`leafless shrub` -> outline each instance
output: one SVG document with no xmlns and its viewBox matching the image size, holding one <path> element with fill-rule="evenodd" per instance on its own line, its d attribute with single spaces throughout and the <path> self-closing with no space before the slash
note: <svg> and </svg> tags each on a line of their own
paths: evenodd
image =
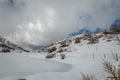
<svg viewBox="0 0 120 80">
<path fill-rule="evenodd" d="M 46 58 L 51 58 L 55 57 L 55 53 L 51 53 L 47 55 Z"/>
<path fill-rule="evenodd" d="M 117 71 L 115 66 L 109 62 L 108 61 L 104 61 L 103 66 L 104 70 L 108 73 L 112 75 L 112 77 L 117 77 Z"/>
<path fill-rule="evenodd" d="M 81 38 L 79 37 L 78 36 L 75 40 L 75 43 L 80 43 L 81 41 L 80 42 Z"/>
<path fill-rule="evenodd" d="M 67 41 L 72 42 L 72 40 L 70 39 Z"/>
<path fill-rule="evenodd" d="M 106 35 L 110 33 L 106 30 L 102 33 L 106 36 Z"/>
<path fill-rule="evenodd" d="M 92 77 L 94 76 L 85 75 L 81 73 L 83 78 L 81 79 L 84 80 L 96 80 L 96 79 Z"/>
<path fill-rule="evenodd" d="M 116 32 L 120 32 L 120 24 L 112 24 L 110 27 L 110 31 Z"/>
<path fill-rule="evenodd" d="M 64 41 L 62 43 L 61 41 L 61 46 L 59 47 L 66 47 L 70 45 L 66 43 L 68 42 Z"/>
<path fill-rule="evenodd" d="M 54 52 L 57 48 L 55 47 L 51 47 L 53 48 L 44 48 L 42 51 L 50 53 Z"/>
<path fill-rule="evenodd" d="M 104 61 L 103 65 L 104 71 L 105 71 L 109 74 L 111 75 L 109 76 L 107 76 L 105 80 L 120 80 L 120 68 L 118 68 L 114 65 L 108 61 Z M 85 75 L 81 73 L 83 78 L 81 79 L 84 80 L 96 80 L 96 79 L 92 77 L 94 76 Z M 116 55 L 117 57 L 118 59 L 118 55 Z M 120 66 L 119 65 L 119 67 L 120 67 Z"/>
<path fill-rule="evenodd" d="M 120 80 L 120 69 L 119 68 L 115 68 L 117 67 L 115 66 L 109 62 L 108 61 L 104 61 L 104 63 L 103 63 L 105 71 L 111 75 L 112 76 L 107 77 L 107 80 L 110 80 L 108 79 L 113 80 Z"/>
<path fill-rule="evenodd" d="M 110 39 L 114 37 L 110 36 L 106 39 Z"/>
<path fill-rule="evenodd" d="M 107 36 L 108 34 L 112 34 L 112 35 L 116 34 L 120 34 L 120 31 L 107 31 L 102 33 Z"/>
<path fill-rule="evenodd" d="M 108 38 L 107 42 L 111 42 L 110 38 L 109 40 Z"/>
<path fill-rule="evenodd" d="M 61 45 L 61 47 L 65 47 L 70 46 L 68 44 L 65 44 Z"/>
<path fill-rule="evenodd" d="M 92 38 L 91 34 L 83 34 L 85 35 L 81 38 L 84 40 L 91 39 Z"/>
<path fill-rule="evenodd" d="M 95 44 L 99 42 L 97 39 L 92 38 L 90 39 L 89 40 L 88 44 Z"/>
<path fill-rule="evenodd" d="M 65 59 L 65 54 L 60 54 L 61 58 L 61 59 Z"/>
<path fill-rule="evenodd" d="M 43 49 L 44 52 L 52 53 L 53 52 L 57 50 L 58 49 L 54 46 L 52 47 L 48 47 Z"/>
<path fill-rule="evenodd" d="M 57 48 L 54 46 L 53 47 L 49 49 L 49 53 L 56 51 Z"/>
</svg>

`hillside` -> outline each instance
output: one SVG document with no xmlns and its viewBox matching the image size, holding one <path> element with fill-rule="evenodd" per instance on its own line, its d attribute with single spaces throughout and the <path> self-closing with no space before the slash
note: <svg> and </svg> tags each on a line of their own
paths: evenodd
<svg viewBox="0 0 120 80">
<path fill-rule="evenodd" d="M 82 77 L 81 73 L 90 75 L 98 79 L 99 80 L 104 80 L 109 77 L 112 77 L 112 75 L 108 73 L 104 70 L 104 61 L 107 61 L 114 65 L 117 68 L 115 69 L 119 69 L 120 62 L 119 64 L 120 58 L 120 34 L 115 32 L 107 32 L 107 35 L 106 32 L 101 32 L 103 33 L 93 34 L 85 34 L 79 35 L 66 39 L 59 41 L 55 43 L 51 44 L 47 46 L 43 49 L 40 54 L 37 54 L 31 55 L 31 57 L 39 59 L 47 59 L 53 61 L 61 62 L 66 64 L 70 64 L 72 67 L 72 69 L 64 73 L 60 73 L 56 74 L 57 73 L 49 74 L 45 73 L 46 76 L 48 76 L 48 78 L 43 80 L 50 80 L 48 79 L 57 80 L 61 80 L 62 77 L 62 80 L 84 80 Z M 39 74 L 37 75 L 33 76 L 38 78 L 36 79 L 43 79 L 38 76 L 42 76 Z M 55 77 L 51 77 L 54 76 L 55 74 Z M 96 80 L 95 78 L 94 80 Z"/>
<path fill-rule="evenodd" d="M 85 47 L 86 47 L 86 50 L 92 47 L 95 47 L 94 49 L 96 50 L 94 51 L 99 51 L 99 47 L 101 49 L 102 48 L 106 46 L 109 46 L 105 49 L 109 49 L 109 51 L 110 53 L 110 50 L 113 50 L 108 47 L 111 46 L 115 46 L 111 44 L 116 44 L 116 46 L 120 47 L 120 34 L 116 32 L 100 32 L 102 33 L 90 34 L 83 34 L 79 35 L 66 39 L 62 40 L 52 44 L 48 45 L 43 49 L 41 53 L 46 53 L 48 54 L 48 58 L 50 55 L 54 55 L 50 57 L 51 59 L 52 58 L 57 54 L 61 54 L 63 55 L 65 53 L 70 53 L 74 51 L 74 50 L 78 50 L 82 48 Z M 100 47 L 102 45 L 104 44 L 104 46 L 102 47 Z M 77 49 L 78 47 L 79 49 Z M 47 59 L 47 56 L 46 57 Z"/>
<path fill-rule="evenodd" d="M 29 52 L 29 51 L 22 48 L 23 47 L 18 46 L 15 44 L 11 42 L 5 38 L 1 36 L 0 37 L 0 53 L 13 52 Z"/>
<path fill-rule="evenodd" d="M 105 80 L 114 76 L 107 72 L 106 71 L 105 69 L 106 61 L 111 62 L 107 64 L 109 67 L 112 63 L 112 68 L 116 69 L 115 70 L 114 74 L 118 75 L 118 70 L 120 70 L 120 66 L 119 68 L 120 62 L 120 36 L 119 32 L 112 32 L 108 31 L 110 32 L 104 32 L 96 34 L 85 34 L 79 35 L 69 38 L 62 40 L 52 44 L 48 45 L 41 51 L 31 53 L 27 54 L 26 53 L 22 54 L 12 53 L 8 53 L 0 54 L 0 76 L 0 80 L 97 80 Z M 92 77 L 97 79 L 83 79 L 83 78 L 82 74 L 87 75 L 94 76 Z"/>
</svg>

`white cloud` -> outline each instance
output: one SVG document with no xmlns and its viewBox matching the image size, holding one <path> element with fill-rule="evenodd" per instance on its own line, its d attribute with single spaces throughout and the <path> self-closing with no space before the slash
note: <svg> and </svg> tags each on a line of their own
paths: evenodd
<svg viewBox="0 0 120 80">
<path fill-rule="evenodd" d="M 42 45 L 53 42 L 57 41 L 57 40 L 65 38 L 70 33 L 78 30 L 82 28 L 87 28 L 92 30 L 93 29 L 97 27 L 106 28 L 108 28 L 112 23 L 115 19 L 120 18 L 120 0 L 1 0 L 0 3 L 0 34 L 7 36 L 12 40 L 16 41 L 17 42 L 31 44 L 36 45 L 40 44 Z"/>
</svg>

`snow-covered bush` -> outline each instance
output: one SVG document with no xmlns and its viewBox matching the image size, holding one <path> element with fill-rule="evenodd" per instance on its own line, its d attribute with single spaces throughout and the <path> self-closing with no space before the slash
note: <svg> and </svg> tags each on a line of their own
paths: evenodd
<svg viewBox="0 0 120 80">
<path fill-rule="evenodd" d="M 48 54 L 47 54 L 46 58 L 51 58 L 55 57 L 56 54 L 54 53 L 50 53 Z"/>
<path fill-rule="evenodd" d="M 70 45 L 69 42 L 70 41 L 65 40 L 60 43 L 62 45 L 59 47 L 66 47 Z"/>
<path fill-rule="evenodd" d="M 108 39 L 107 42 L 110 42 L 112 40 Z"/>
<path fill-rule="evenodd" d="M 63 50 L 60 46 L 57 50 L 58 54 L 59 53 L 63 52 Z"/>
<path fill-rule="evenodd" d="M 89 39 L 88 45 L 89 44 L 94 44 L 98 43 L 98 40 L 93 38 Z"/>
<path fill-rule="evenodd" d="M 49 53 L 56 51 L 57 48 L 54 46 L 53 47 L 49 49 Z"/>
<path fill-rule="evenodd" d="M 80 43 L 81 38 L 79 37 L 78 36 L 75 40 L 75 43 Z"/>
<path fill-rule="evenodd" d="M 60 54 L 61 59 L 65 59 L 65 54 Z"/>
<path fill-rule="evenodd" d="M 10 49 L 2 49 L 2 52 L 7 53 L 5 52 L 10 52 Z"/>
<path fill-rule="evenodd" d="M 58 49 L 54 46 L 52 47 L 47 47 L 42 50 L 45 52 L 52 53 L 53 52 L 57 50 Z"/>
</svg>

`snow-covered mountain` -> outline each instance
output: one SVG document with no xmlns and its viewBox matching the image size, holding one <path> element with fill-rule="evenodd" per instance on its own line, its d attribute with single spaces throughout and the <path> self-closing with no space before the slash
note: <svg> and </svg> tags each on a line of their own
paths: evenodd
<svg viewBox="0 0 120 80">
<path fill-rule="evenodd" d="M 11 42 L 5 38 L 1 36 L 0 37 L 0 53 L 1 53 L 5 52 L 3 53 L 10 52 L 28 52 L 30 51 L 26 50 L 19 46 Z"/>
<path fill-rule="evenodd" d="M 61 40 L 52 44 L 48 45 L 41 50 L 43 51 L 33 52 L 32 52 L 28 54 L 24 53 L 25 54 L 8 53 L 0 54 L 0 80 L 88 80 L 82 78 L 84 77 L 80 74 L 82 73 L 86 75 L 87 74 L 96 78 L 99 80 L 105 80 L 109 78 L 110 77 L 114 77 L 110 74 L 105 72 L 104 67 L 104 61 L 109 61 L 108 66 L 112 64 L 116 70 L 116 75 L 119 68 L 120 70 L 120 32 L 115 30 L 116 31 L 112 30 L 113 31 L 107 31 L 99 33 L 93 34 L 87 34 L 89 33 L 77 35 L 63 40 Z M 8 41 L 7 43 L 5 39 L 6 46 L 7 44 L 8 46 Z M 88 79 L 89 80 L 97 80 L 95 79 Z"/>
<path fill-rule="evenodd" d="M 83 34 L 71 37 L 57 42 L 46 46 L 40 53 L 36 54 L 31 54 L 29 58 L 38 59 L 41 61 L 41 59 L 45 60 L 48 64 L 43 69 L 43 70 L 47 67 L 52 69 L 55 70 L 54 72 L 50 71 L 43 73 L 38 73 L 34 75 L 30 76 L 28 74 L 25 78 L 28 80 L 66 80 L 84 80 L 82 76 L 81 77 L 81 73 L 86 74 L 84 75 L 88 74 L 98 79 L 103 80 L 107 79 L 108 77 L 112 77 L 111 75 L 105 72 L 103 65 L 104 61 L 108 61 L 109 62 L 115 66 L 116 70 L 120 68 L 119 67 L 120 63 L 119 64 L 120 58 L 120 32 L 111 31 L 107 32 L 103 32 L 94 34 Z M 59 63 L 63 64 L 59 66 L 58 67 L 58 68 L 52 66 L 46 61 L 53 61 Z M 61 69 L 65 72 L 61 72 L 60 70 L 57 70 L 59 67 Z M 53 65 L 57 65 L 59 64 L 53 63 Z M 91 80 L 95 80 L 97 79 L 93 79 Z M 43 62 L 42 64 L 44 64 Z M 41 71 L 41 68 L 40 69 Z"/>
<path fill-rule="evenodd" d="M 111 46 L 110 44 L 116 43 L 116 46 L 117 44 L 120 48 L 120 32 L 115 32 L 109 31 L 111 32 L 104 32 L 93 34 L 89 34 L 87 33 L 71 37 L 57 42 L 53 44 L 48 45 L 44 48 L 43 48 L 42 52 L 47 53 L 49 54 L 45 57 L 47 58 L 48 57 L 53 58 L 56 54 L 67 53 L 73 52 L 76 48 L 76 47 L 80 47 L 81 48 L 85 46 L 86 46 L 86 50 L 89 48 L 87 47 L 91 47 L 98 46 L 98 47 L 102 45 L 103 44 L 106 46 Z M 109 47 L 108 48 L 109 50 Z"/>
</svg>

